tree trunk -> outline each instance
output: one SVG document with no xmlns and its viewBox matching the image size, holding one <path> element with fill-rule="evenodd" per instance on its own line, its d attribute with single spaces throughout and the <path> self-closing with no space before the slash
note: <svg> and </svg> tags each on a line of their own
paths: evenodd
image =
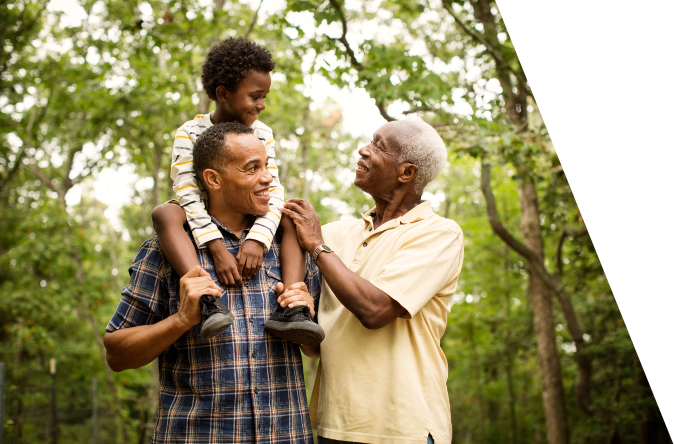
<svg viewBox="0 0 674 444">
<path fill-rule="evenodd" d="M 20 381 L 18 384 L 18 388 L 16 397 L 17 401 L 17 409 L 14 416 L 13 415 L 14 425 L 13 430 L 15 438 L 20 441 L 23 435 L 22 431 L 22 422 L 24 410 L 23 407 L 23 396 L 26 391 L 26 378 L 18 378 L 18 371 L 21 367 L 21 359 L 23 352 L 23 341 L 20 332 L 24 327 L 24 321 L 21 317 L 18 322 L 19 326 L 19 333 L 16 337 L 16 355 L 13 372 L 13 377 L 14 381 Z M 0 399 L 0 402 L 5 401 Z M 4 426 L 1 423 L 0 426 Z"/>
<path fill-rule="evenodd" d="M 536 337 L 538 363 L 541 374 L 543 403 L 548 440 L 548 444 L 569 444 L 568 423 L 555 336 L 551 296 L 551 290 L 540 270 L 529 262 L 529 282 L 527 294 L 534 315 L 534 329 Z M 485 45 L 494 59 L 497 77 L 502 87 L 505 100 L 505 117 L 521 133 L 528 131 L 526 81 L 519 71 L 514 72 L 497 39 L 496 19 L 492 11 L 492 2 L 488 0 L 471 0 L 476 20 L 482 24 L 484 31 L 481 43 Z M 521 179 L 518 184 L 522 210 L 521 229 L 526 247 L 534 253 L 542 264 L 544 258 L 544 251 L 539 219 L 539 210 L 536 188 L 530 171 L 523 165 L 517 165 Z"/>
<path fill-rule="evenodd" d="M 514 385 L 513 381 L 512 366 L 512 353 L 508 344 L 507 348 L 507 353 L 505 365 L 506 380 L 508 396 L 509 419 L 510 425 L 510 442 L 514 444 L 518 442 L 518 431 L 515 401 Z"/>
<path fill-rule="evenodd" d="M 211 102 L 205 90 L 203 89 L 198 93 L 199 95 L 199 103 L 197 106 L 197 113 L 200 114 L 204 115 L 208 113 L 209 112 L 210 102 Z"/>
<path fill-rule="evenodd" d="M 473 360 L 476 385 L 476 392 L 478 404 L 480 420 L 477 422 L 478 428 L 475 441 L 481 443 L 486 442 L 485 429 L 487 418 L 484 397 L 482 387 L 483 382 L 482 377 L 481 364 L 477 350 L 477 346 L 475 341 L 474 326 L 473 320 L 471 319 L 468 328 L 469 341 L 471 346 L 472 362 Z"/>
<path fill-rule="evenodd" d="M 146 429 L 151 432 L 147 435 L 147 442 L 149 443 L 153 435 L 153 432 L 156 425 L 159 403 L 159 391 L 160 393 L 159 379 L 158 358 L 155 358 L 150 365 L 150 384 L 148 390 L 148 412 L 145 424 Z"/>
<path fill-rule="evenodd" d="M 568 423 L 556 343 L 550 290 L 540 275 L 534 267 L 529 267 L 529 282 L 527 294 L 530 301 L 534 319 L 534 329 L 536 337 L 538 362 L 541 373 L 543 406 L 545 414 L 548 444 L 569 444 Z M 524 237 L 525 245 L 543 261 L 543 245 L 540 227 L 538 204 L 535 186 L 532 180 L 527 178 L 522 180 L 520 184 L 520 199 L 522 210 L 521 228 Z"/>
<path fill-rule="evenodd" d="M 311 98 L 307 98 L 307 100 L 304 118 L 304 131 L 300 138 L 301 151 L 302 155 L 302 168 L 304 173 L 302 198 L 308 201 L 310 197 L 312 181 L 308 178 L 309 166 L 308 162 L 309 152 L 311 148 L 310 143 L 310 118 L 311 112 L 310 108 L 311 102 Z M 313 178 L 313 170 L 312 172 L 312 180 Z"/>
<path fill-rule="evenodd" d="M 506 377 L 506 383 L 508 395 L 508 401 L 510 428 L 510 443 L 514 444 L 518 442 L 518 432 L 515 394 L 513 378 L 513 351 L 511 335 L 512 332 L 510 326 L 503 331 L 505 346 L 505 361 L 504 366 Z M 506 318 L 510 323 L 511 315 L 511 288 L 509 279 L 505 279 L 505 306 Z M 504 273 L 506 276 L 510 268 L 510 264 L 508 259 L 509 253 L 507 246 L 505 244 L 503 249 L 504 267 Z"/>
<path fill-rule="evenodd" d="M 592 363 L 587 353 L 585 340 L 572 303 L 571 299 L 567 293 L 563 291 L 556 291 L 557 297 L 563 311 L 568 328 L 576 347 L 576 356 L 578 368 L 578 372 L 575 386 L 576 396 L 580 407 L 583 412 L 590 416 L 594 414 L 591 408 L 591 399 L 590 386 L 592 370 Z M 557 265 L 559 282 L 562 283 L 563 270 L 562 251 L 563 243 L 566 237 L 575 238 L 579 236 L 586 235 L 588 232 L 586 226 L 580 230 L 575 232 L 570 232 L 565 229 L 558 243 L 557 256 Z"/>
</svg>

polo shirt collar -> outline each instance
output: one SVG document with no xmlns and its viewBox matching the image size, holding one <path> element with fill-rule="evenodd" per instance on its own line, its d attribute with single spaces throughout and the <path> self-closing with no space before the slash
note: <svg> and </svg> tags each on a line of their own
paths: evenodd
<svg viewBox="0 0 674 444">
<path fill-rule="evenodd" d="M 382 231 L 387 229 L 394 228 L 402 224 L 407 224 L 426 219 L 435 214 L 431 207 L 430 201 L 420 201 L 422 202 L 402 216 L 396 219 L 388 221 L 374 231 Z M 362 215 L 362 217 L 366 223 L 366 228 L 368 225 L 373 226 L 373 213 L 375 215 L 376 207 L 372 208 Z"/>
</svg>

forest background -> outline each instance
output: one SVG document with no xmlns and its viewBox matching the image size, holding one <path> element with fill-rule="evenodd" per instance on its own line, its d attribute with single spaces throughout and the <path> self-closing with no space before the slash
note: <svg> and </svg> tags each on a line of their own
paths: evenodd
<svg viewBox="0 0 674 444">
<path fill-rule="evenodd" d="M 278 162 L 287 197 L 302 197 L 312 201 L 323 222 L 358 216 L 372 204 L 368 196 L 351 186 L 358 149 L 370 135 L 351 131 L 337 95 L 366 94 L 383 122 L 414 114 L 434 125 L 448 145 L 450 165 L 424 194 L 439 214 L 456 220 L 465 231 L 466 259 L 442 344 L 449 363 L 448 387 L 456 443 L 672 443 L 667 431 L 504 24 L 495 2 L 487 0 L 370 1 L 342 0 L 232 1 L 228 0 L 70 1 L 0 1 L 0 361 L 5 363 L 4 443 L 56 442 L 145 443 L 151 438 L 157 404 L 157 365 L 115 374 L 107 366 L 101 338 L 127 278 L 126 270 L 141 242 L 152 235 L 150 209 L 172 196 L 168 170 L 175 128 L 211 106 L 199 83 L 199 67 L 211 44 L 229 36 L 246 36 L 269 47 L 278 63 L 262 120 L 276 132 Z M 96 198 L 98 188 L 110 174 L 135 180 L 131 198 L 117 212 Z M 307 391 L 311 392 L 316 361 L 305 360 Z M 316 89 L 329 84 L 332 97 L 317 99 Z M 125 195 L 121 182 L 112 191 Z"/>
</svg>

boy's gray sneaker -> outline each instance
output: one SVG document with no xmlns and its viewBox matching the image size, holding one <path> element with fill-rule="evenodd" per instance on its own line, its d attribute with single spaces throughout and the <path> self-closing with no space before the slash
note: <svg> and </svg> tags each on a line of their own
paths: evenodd
<svg viewBox="0 0 674 444">
<path fill-rule="evenodd" d="M 326 335 L 322 329 L 317 323 L 313 322 L 311 317 L 309 307 L 305 306 L 298 306 L 291 308 L 287 307 L 283 308 L 279 306 L 264 325 L 265 330 L 276 337 L 287 340 L 294 343 L 303 345 L 316 346 L 320 344 Z"/>
<path fill-rule="evenodd" d="M 202 310 L 202 315 L 201 336 L 205 339 L 209 339 L 217 335 L 229 327 L 230 327 L 234 320 L 233 316 L 228 309 L 220 306 L 212 295 L 202 295 L 200 302 Z"/>
</svg>

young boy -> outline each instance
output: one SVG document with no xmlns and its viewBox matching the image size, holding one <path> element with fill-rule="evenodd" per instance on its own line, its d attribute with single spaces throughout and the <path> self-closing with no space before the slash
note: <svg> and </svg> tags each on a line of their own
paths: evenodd
<svg viewBox="0 0 674 444">
<path fill-rule="evenodd" d="M 177 131 L 173 149 L 170 175 L 179 201 L 160 205 L 152 211 L 153 224 L 163 252 L 177 273 L 182 276 L 199 263 L 192 243 L 182 227 L 188 222 L 198 248 L 208 248 L 213 258 L 218 279 L 222 286 L 243 285 L 245 280 L 255 275 L 262 268 L 264 254 L 268 249 L 279 225 L 283 225 L 284 233 L 281 244 L 282 279 L 286 288 L 293 283 L 302 282 L 304 277 L 304 254 L 297 239 L 293 223 L 286 217 L 282 219 L 280 210 L 284 202 L 284 190 L 279 182 L 278 169 L 275 164 L 274 139 L 270 128 L 256 118 L 265 107 L 264 100 L 271 86 L 271 72 L 276 66 L 268 49 L 242 38 L 229 38 L 214 46 L 210 51 L 202 67 L 202 84 L 210 99 L 216 102 L 215 112 L 198 116 L 182 125 Z M 192 157 L 195 140 L 208 128 L 217 123 L 238 121 L 252 128 L 255 135 L 264 143 L 269 160 L 268 168 L 273 178 L 270 194 L 270 213 L 258 217 L 235 258 L 229 253 L 222 240 L 222 236 L 206 210 L 207 202 L 194 170 Z M 267 331 L 281 338 L 308 345 L 318 345 L 324 337 L 323 329 L 313 322 L 307 306 L 279 307 L 264 326 Z M 207 340 L 232 325 L 233 317 L 227 308 L 221 307 L 212 296 L 204 295 L 202 299 L 202 322 L 201 335 Z"/>
</svg>

